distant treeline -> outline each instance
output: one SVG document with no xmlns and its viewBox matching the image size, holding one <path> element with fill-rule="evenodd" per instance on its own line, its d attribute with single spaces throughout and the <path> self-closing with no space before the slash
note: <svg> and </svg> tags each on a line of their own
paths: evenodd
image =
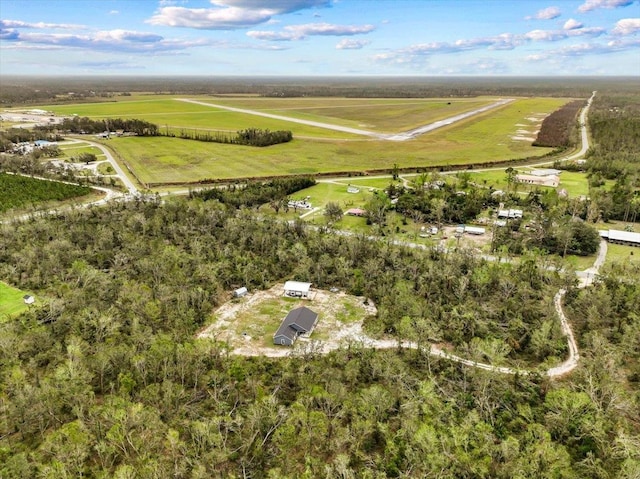
<svg viewBox="0 0 640 479">
<path fill-rule="evenodd" d="M 267 129 L 247 128 L 247 129 L 238 131 L 235 135 L 228 133 L 217 131 L 212 132 L 208 131 L 188 130 L 182 129 L 179 133 L 167 132 L 162 136 L 177 137 L 183 139 L 229 144 L 234 144 L 250 146 L 264 147 L 282 143 L 290 142 L 293 138 L 292 132 L 287 130 L 271 131 Z"/>
<path fill-rule="evenodd" d="M 275 179 L 267 182 L 253 182 L 242 185 L 231 185 L 227 188 L 214 188 L 206 190 L 190 192 L 190 197 L 195 198 L 200 198 L 205 200 L 217 200 L 222 203 L 237 208 L 259 206 L 266 203 L 286 199 L 288 195 L 312 186 L 317 183 L 312 177 L 294 177 L 292 178 Z"/>
<path fill-rule="evenodd" d="M 135 77 L 84 77 L 62 78 L 3 76 L 3 86 L 0 92 L 0 105 L 74 103 L 100 100 L 113 101 L 112 97 L 133 94 L 169 94 L 218 95 L 251 94 L 273 97 L 331 96 L 373 98 L 392 97 L 398 98 L 461 97 L 488 95 L 571 97 L 586 97 L 594 90 L 601 92 L 610 91 L 631 92 L 637 89 L 637 79 L 630 77 L 591 77 L 587 78 L 571 77 L 546 78 L 526 77 L 499 78 L 491 77 L 425 77 L 419 78 L 377 77 L 373 78 L 363 77 L 338 78 L 332 77 L 237 77 L 215 78 L 173 77 L 151 77 L 142 79 Z"/>
<path fill-rule="evenodd" d="M 572 142 L 572 134 L 575 130 L 575 124 L 577 116 L 580 110 L 585 104 L 584 100 L 576 100 L 564 105 L 544 119 L 536 139 L 533 143 L 533 146 L 550 147 L 568 147 Z"/>
</svg>

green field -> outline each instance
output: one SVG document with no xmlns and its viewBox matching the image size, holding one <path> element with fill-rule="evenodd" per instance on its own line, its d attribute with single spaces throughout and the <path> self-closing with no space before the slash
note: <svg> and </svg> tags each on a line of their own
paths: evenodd
<svg viewBox="0 0 640 479">
<path fill-rule="evenodd" d="M 568 101 L 554 98 L 520 98 L 507 105 L 439 129 L 408 141 L 389 141 L 290 122 L 182 102 L 165 96 L 150 96 L 115 102 L 68 105 L 46 105 L 42 107 L 60 114 L 76 114 L 95 118 L 106 117 L 139 118 L 154 122 L 166 130 L 185 129 L 206 129 L 232 131 L 252 127 L 293 131 L 293 142 L 263 148 L 229 145 L 161 137 L 148 138 L 124 137 L 104 141 L 132 168 L 143 183 L 158 186 L 162 184 L 196 182 L 205 179 L 226 179 L 269 176 L 347 172 L 390 169 L 396 164 L 401 168 L 480 163 L 540 156 L 552 149 L 532 147 L 529 141 L 514 139 L 523 131 L 535 131 L 543 117 Z M 451 99 L 370 99 L 314 98 L 200 97 L 200 101 L 375 131 L 397 133 L 494 102 L 497 98 Z"/>
<path fill-rule="evenodd" d="M 478 108 L 496 101 L 496 98 L 448 99 L 381 99 L 313 98 L 207 97 L 192 97 L 191 99 L 207 103 L 239 108 L 307 120 L 317 121 L 382 132 L 394 132 L 403 131 Z M 232 112 L 214 107 L 189 103 L 165 96 L 151 96 L 143 99 L 139 97 L 125 101 L 70 105 L 49 105 L 42 107 L 61 115 L 76 115 L 97 118 L 134 117 L 153 122 L 162 127 L 197 128 L 233 131 L 251 126 L 246 123 L 259 121 L 262 128 L 279 129 L 291 129 L 296 136 L 311 135 L 348 137 L 352 135 L 313 128 L 281 121 Z"/>
<path fill-rule="evenodd" d="M 605 264 L 608 265 L 615 263 L 624 264 L 640 264 L 640 248 L 636 247 L 622 245 L 610 243 L 609 242 Z"/>
<path fill-rule="evenodd" d="M 27 309 L 27 305 L 24 303 L 23 296 L 27 293 L 16 288 L 10 286 L 0 281 L 0 323 L 10 317 Z"/>
<path fill-rule="evenodd" d="M 570 197 L 588 196 L 589 192 L 589 187 L 587 174 L 581 172 L 563 171 L 560 176 L 560 184 L 557 190 L 565 189 Z M 504 169 L 487 171 L 471 172 L 471 180 L 481 186 L 490 187 L 497 190 L 506 190 L 508 186 L 506 179 L 507 175 Z M 526 192 L 537 189 L 552 188 L 550 187 L 526 185 L 522 184 L 518 186 L 518 191 L 522 192 Z M 605 180 L 605 185 L 601 187 L 608 190 L 615 182 L 612 180 Z M 515 168 L 522 173 L 529 173 L 529 168 Z"/>
</svg>

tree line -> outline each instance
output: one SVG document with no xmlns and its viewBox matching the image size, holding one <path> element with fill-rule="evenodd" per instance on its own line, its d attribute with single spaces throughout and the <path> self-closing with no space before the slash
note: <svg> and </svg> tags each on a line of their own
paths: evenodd
<svg viewBox="0 0 640 479">
<path fill-rule="evenodd" d="M 228 144 L 235 144 L 248 146 L 263 147 L 284 143 L 292 141 L 293 137 L 292 132 L 287 130 L 282 130 L 272 131 L 268 129 L 250 128 L 239 131 L 233 134 L 218 131 L 194 130 L 190 130 L 182 129 L 177 133 L 168 130 L 164 133 L 159 134 L 163 136 L 176 137 L 183 139 Z"/>
<path fill-rule="evenodd" d="M 560 147 L 568 147 L 575 144 L 576 124 L 578 115 L 581 109 L 585 104 L 585 100 L 576 100 L 566 104 L 546 117 L 543 121 L 535 140 L 532 146 L 551 147 L 557 148 Z"/>
</svg>

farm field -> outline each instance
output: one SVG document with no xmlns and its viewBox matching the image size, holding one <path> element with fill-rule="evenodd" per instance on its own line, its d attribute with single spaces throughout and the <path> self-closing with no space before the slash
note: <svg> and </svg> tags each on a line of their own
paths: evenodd
<svg viewBox="0 0 640 479">
<path fill-rule="evenodd" d="M 0 282 L 0 323 L 1 323 L 11 316 L 19 313 L 27 308 L 22 297 L 27 293 L 2 282 Z"/>
<path fill-rule="evenodd" d="M 260 148 L 210 143 L 159 137 L 147 138 L 115 138 L 105 142 L 129 163 L 141 181 L 153 187 L 163 184 L 196 182 L 206 179 L 220 179 L 325 173 L 389 169 L 395 164 L 402 168 L 481 163 L 538 156 L 551 152 L 550 148 L 538 148 L 531 146 L 530 142 L 514 139 L 526 123 L 533 132 L 538 126 L 544 114 L 549 113 L 565 101 L 560 99 L 517 99 L 503 107 L 437 130 L 408 141 L 396 142 L 357 138 L 353 135 L 286 122 L 277 128 L 292 129 L 295 139 L 289 143 Z M 322 131 L 323 140 L 298 137 L 298 127 Z M 269 127 L 270 118 L 252 117 L 245 126 Z"/>
<path fill-rule="evenodd" d="M 0 176 L 0 213 L 11 209 L 24 208 L 35 204 L 44 203 L 55 201 L 62 201 L 85 196 L 94 193 L 92 189 L 88 187 L 49 181 L 28 177 L 12 175 L 2 173 Z"/>
</svg>

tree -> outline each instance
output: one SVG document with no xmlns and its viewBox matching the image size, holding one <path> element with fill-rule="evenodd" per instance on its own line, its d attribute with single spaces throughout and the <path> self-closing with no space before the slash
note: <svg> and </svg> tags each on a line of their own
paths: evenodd
<svg viewBox="0 0 640 479">
<path fill-rule="evenodd" d="M 90 163 L 96 161 L 97 158 L 95 154 L 91 153 L 82 153 L 76 157 L 75 156 L 75 160 L 78 162 L 82 162 L 88 165 Z"/>
<path fill-rule="evenodd" d="M 328 224 L 333 224 L 341 219 L 343 215 L 343 211 L 340 206 L 337 202 L 328 202 L 326 206 L 325 205 L 324 215 L 327 220 Z"/>
</svg>

